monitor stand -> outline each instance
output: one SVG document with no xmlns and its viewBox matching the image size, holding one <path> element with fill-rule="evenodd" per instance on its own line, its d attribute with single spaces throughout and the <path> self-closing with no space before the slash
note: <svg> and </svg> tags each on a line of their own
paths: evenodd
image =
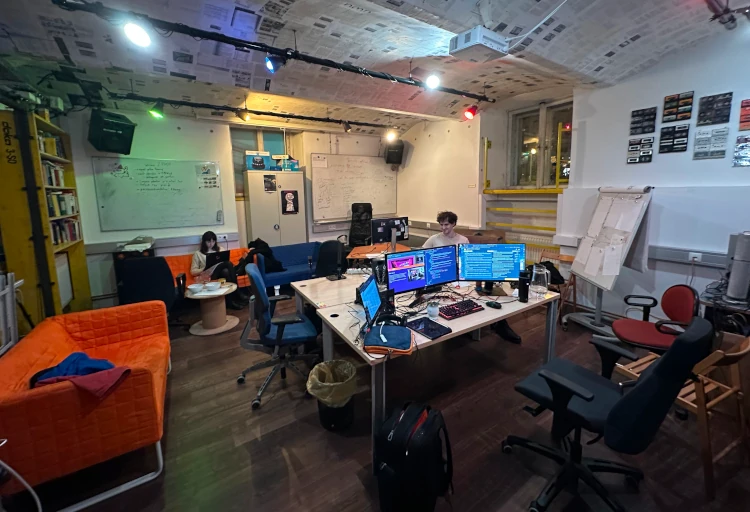
<svg viewBox="0 0 750 512">
<path fill-rule="evenodd" d="M 479 295 L 486 296 L 494 296 L 498 297 L 511 296 L 512 294 L 512 290 L 509 294 L 503 287 L 504 282 L 495 282 L 492 289 L 488 290 L 482 286 L 478 282 L 477 285 L 476 290 Z"/>
<path fill-rule="evenodd" d="M 423 295 L 427 294 L 438 293 L 442 291 L 443 285 L 432 285 L 434 286 L 429 286 L 417 291 L 417 295 Z"/>
<path fill-rule="evenodd" d="M 388 251 L 390 253 L 394 253 L 398 251 L 396 251 L 397 239 L 397 230 L 394 226 L 391 229 L 391 238 L 390 245 Z"/>
</svg>

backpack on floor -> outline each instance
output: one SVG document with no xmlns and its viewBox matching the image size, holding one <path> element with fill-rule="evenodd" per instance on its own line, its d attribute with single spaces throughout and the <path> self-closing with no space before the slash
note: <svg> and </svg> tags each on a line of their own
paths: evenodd
<svg viewBox="0 0 750 512">
<path fill-rule="evenodd" d="M 375 472 L 377 477 L 381 512 L 433 512 L 439 495 L 448 498 L 448 491 L 452 489 L 452 476 L 453 470 L 451 448 L 447 430 L 442 414 L 427 405 L 412 403 L 407 403 L 401 408 L 396 409 L 380 428 L 375 440 Z"/>
</svg>

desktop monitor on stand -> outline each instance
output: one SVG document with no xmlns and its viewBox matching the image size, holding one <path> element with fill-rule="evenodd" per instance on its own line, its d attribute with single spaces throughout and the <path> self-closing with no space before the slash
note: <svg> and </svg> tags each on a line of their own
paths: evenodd
<svg viewBox="0 0 750 512">
<path fill-rule="evenodd" d="M 415 291 L 423 291 L 432 287 L 438 291 L 440 286 L 457 280 L 456 246 L 450 246 L 424 249 L 412 251 L 388 254 L 386 256 L 386 266 L 388 289 L 395 294 L 405 293 Z"/>
<path fill-rule="evenodd" d="M 409 238 L 408 217 L 396 217 L 394 218 L 380 218 L 371 220 L 372 240 L 373 244 L 390 242 L 389 252 L 392 253 L 396 252 L 396 242 L 410 239 Z"/>
<path fill-rule="evenodd" d="M 525 270 L 525 244 L 460 244 L 458 250 L 459 281 L 475 281 L 494 282 L 519 281 L 520 273 Z"/>
</svg>

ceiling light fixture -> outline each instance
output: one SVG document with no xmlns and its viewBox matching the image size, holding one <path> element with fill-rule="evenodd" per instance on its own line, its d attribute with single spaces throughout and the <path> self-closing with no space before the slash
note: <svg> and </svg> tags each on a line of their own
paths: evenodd
<svg viewBox="0 0 750 512">
<path fill-rule="evenodd" d="M 245 122 L 249 122 L 251 120 L 251 116 L 249 112 L 246 110 L 239 110 L 236 112 L 236 116 Z"/>
<path fill-rule="evenodd" d="M 433 74 L 433 75 L 428 76 L 425 82 L 425 85 L 430 89 L 436 89 L 440 84 L 440 80 L 438 76 Z"/>
<path fill-rule="evenodd" d="M 265 64 L 267 69 L 270 73 L 274 73 L 286 64 L 287 58 L 268 54 L 265 58 Z"/>
<path fill-rule="evenodd" d="M 287 119 L 326 123 L 342 125 L 345 121 L 340 119 L 325 118 L 292 114 L 282 114 L 282 113 L 239 108 L 228 105 L 219 105 L 179 100 L 173 100 L 165 98 L 149 97 L 133 93 L 123 94 L 107 92 L 109 99 L 116 101 L 137 101 L 155 105 L 149 112 L 153 115 L 155 110 L 163 115 L 163 106 L 167 104 L 175 108 L 183 106 L 195 109 L 207 109 L 216 112 L 229 112 L 234 114 L 244 120 L 243 115 L 251 116 L 266 116 Z M 374 128 L 385 129 L 391 127 L 388 125 L 354 121 L 346 121 L 350 125 Z"/>
<path fill-rule="evenodd" d="M 478 106 L 476 105 L 472 105 L 464 111 L 463 115 L 466 120 L 472 120 L 477 115 L 478 111 Z"/>
<path fill-rule="evenodd" d="M 140 47 L 148 47 L 151 43 L 151 38 L 145 29 L 136 23 L 129 22 L 124 25 L 123 29 L 125 34 L 132 43 Z"/>
<path fill-rule="evenodd" d="M 151 116 L 156 119 L 164 119 L 164 103 L 161 101 L 157 101 L 148 111 Z"/>
<path fill-rule="evenodd" d="M 394 142 L 397 138 L 397 134 L 394 130 L 390 130 L 386 133 L 385 137 L 387 142 Z"/>
<path fill-rule="evenodd" d="M 302 61 L 307 63 L 365 76 L 416 87 L 424 87 L 423 82 L 409 77 L 401 77 L 348 64 L 312 56 L 291 48 L 284 49 L 275 47 L 259 42 L 248 41 L 216 32 L 204 30 L 178 23 L 153 18 L 141 13 L 134 13 L 104 6 L 100 2 L 65 0 L 51 0 L 53 4 L 67 11 L 81 11 L 91 13 L 107 21 L 135 16 L 140 22 L 150 24 L 153 28 L 166 33 L 178 33 L 202 40 L 208 40 L 230 45 L 241 51 L 257 51 L 284 59 Z M 484 94 L 478 94 L 446 87 L 438 86 L 436 90 L 446 93 L 485 102 L 494 103 L 494 99 L 489 98 Z M 278 68 L 274 64 L 274 71 Z"/>
<path fill-rule="evenodd" d="M 344 130 L 346 133 L 350 133 L 352 130 L 352 128 L 349 122 L 344 120 L 343 125 Z"/>
</svg>

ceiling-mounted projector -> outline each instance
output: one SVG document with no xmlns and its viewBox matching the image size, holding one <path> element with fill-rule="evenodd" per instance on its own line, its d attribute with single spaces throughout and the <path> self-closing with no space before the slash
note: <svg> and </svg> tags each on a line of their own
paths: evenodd
<svg viewBox="0 0 750 512">
<path fill-rule="evenodd" d="M 449 54 L 454 57 L 462 60 L 480 63 L 504 57 L 508 54 L 509 48 L 508 40 L 504 37 L 480 25 L 453 37 L 450 41 Z"/>
</svg>

